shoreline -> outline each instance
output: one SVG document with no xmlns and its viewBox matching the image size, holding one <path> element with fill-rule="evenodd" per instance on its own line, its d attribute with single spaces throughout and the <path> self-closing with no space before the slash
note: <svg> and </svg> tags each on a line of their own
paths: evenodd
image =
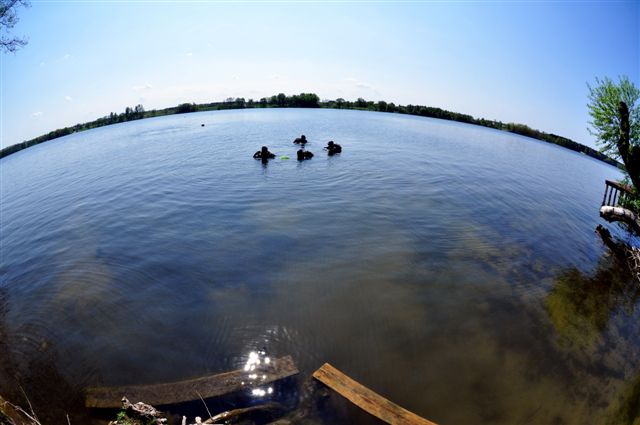
<svg viewBox="0 0 640 425">
<path fill-rule="evenodd" d="M 0 159 L 35 145 L 71 134 L 91 129 L 129 121 L 185 113 L 224 110 L 278 108 L 305 108 L 359 110 L 377 112 L 394 113 L 440 119 L 491 128 L 531 138 L 562 147 L 588 156 L 621 169 L 622 164 L 594 149 L 564 137 L 533 129 L 523 124 L 509 123 L 494 120 L 478 119 L 468 115 L 432 107 L 417 105 L 397 105 L 383 101 L 375 102 L 359 99 L 355 102 L 350 102 L 343 99 L 320 101 L 317 95 L 303 93 L 299 95 L 289 96 L 282 94 L 268 98 L 263 98 L 256 102 L 251 99 L 246 102 L 244 98 L 228 99 L 223 102 L 215 102 L 203 104 L 185 103 L 172 107 L 156 110 L 145 111 L 141 104 L 133 108 L 127 107 L 124 113 L 118 114 L 112 113 L 96 120 L 55 130 L 32 139 L 0 149 Z"/>
</svg>

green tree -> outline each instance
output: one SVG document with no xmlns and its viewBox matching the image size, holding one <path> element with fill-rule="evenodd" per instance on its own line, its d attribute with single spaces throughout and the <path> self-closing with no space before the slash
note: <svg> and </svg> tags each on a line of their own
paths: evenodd
<svg viewBox="0 0 640 425">
<path fill-rule="evenodd" d="M 179 105 L 178 106 L 175 113 L 179 114 L 183 113 L 187 113 L 194 112 L 198 109 L 195 103 L 184 103 Z"/>
<path fill-rule="evenodd" d="M 27 44 L 27 40 L 23 38 L 11 36 L 8 34 L 9 30 L 13 28 L 18 21 L 16 10 L 19 6 L 29 7 L 30 3 L 26 0 L 0 0 L 0 50 L 6 52 L 14 52 Z"/>
<path fill-rule="evenodd" d="M 294 95 L 289 98 L 288 106 L 308 108 L 319 107 L 319 98 L 316 94 L 312 93 L 302 93 L 299 95 Z"/>
<path fill-rule="evenodd" d="M 640 90 L 626 77 L 621 77 L 617 84 L 607 77 L 601 80 L 597 78 L 595 87 L 588 84 L 589 92 L 589 100 L 588 107 L 591 118 L 589 132 L 596 137 L 602 153 L 621 159 L 630 178 L 637 191 L 640 191 L 640 102 Z"/>
</svg>

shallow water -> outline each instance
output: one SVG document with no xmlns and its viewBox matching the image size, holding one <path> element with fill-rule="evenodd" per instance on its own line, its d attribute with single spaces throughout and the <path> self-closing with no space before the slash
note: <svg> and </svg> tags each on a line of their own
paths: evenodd
<svg viewBox="0 0 640 425">
<path fill-rule="evenodd" d="M 240 368 L 251 351 L 263 347 L 273 356 L 292 355 L 305 378 L 326 361 L 404 407 L 441 424 L 570 424 L 599 423 L 616 414 L 616 401 L 640 370 L 640 336 L 638 296 L 627 275 L 616 273 L 594 231 L 605 180 L 620 177 L 615 168 L 555 146 L 495 130 L 426 118 L 357 111 L 273 109 L 196 113 L 136 121 L 74 134 L 1 159 L 0 356 L 0 391 L 12 392 L 18 380 L 59 424 L 60 406 L 82 418 L 81 393 L 86 386 L 165 382 Z M 264 144 L 278 155 L 296 156 L 292 140 L 303 132 L 311 142 L 306 147 L 317 155 L 308 162 L 274 159 L 265 166 L 250 156 Z M 366 422 L 368 418 L 331 397 L 332 422 Z M 321 149 L 330 138 L 343 145 L 343 153 L 329 158 Z M 57 396 L 39 394 L 55 382 Z"/>
</svg>

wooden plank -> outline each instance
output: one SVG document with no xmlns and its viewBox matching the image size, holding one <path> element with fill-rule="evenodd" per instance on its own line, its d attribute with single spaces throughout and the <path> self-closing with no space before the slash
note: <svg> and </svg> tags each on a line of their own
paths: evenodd
<svg viewBox="0 0 640 425">
<path fill-rule="evenodd" d="M 607 205 L 614 206 L 616 206 L 611 203 L 611 201 L 612 194 L 613 194 L 617 192 L 616 190 L 612 190 L 609 192 L 609 196 L 607 201 Z"/>
<path fill-rule="evenodd" d="M 621 184 L 617 182 L 609 180 L 605 180 L 605 185 L 610 186 L 622 191 L 630 194 L 633 193 L 633 188 L 630 186 Z"/>
<path fill-rule="evenodd" d="M 121 400 L 124 395 L 133 403 L 140 401 L 156 406 L 196 400 L 203 398 L 209 398 L 227 394 L 244 389 L 253 388 L 252 384 L 257 382 L 261 386 L 299 373 L 290 355 L 276 359 L 271 359 L 269 364 L 262 364 L 254 371 L 250 372 L 239 370 L 177 382 L 150 385 L 115 387 L 99 387 L 87 389 L 85 397 L 85 405 L 90 408 L 120 408 Z M 251 381 L 248 376 L 251 372 L 258 375 L 257 379 Z"/>
<path fill-rule="evenodd" d="M 436 425 L 435 423 L 421 417 L 405 409 L 390 401 L 350 378 L 326 362 L 322 367 L 313 373 L 313 377 L 326 385 L 356 405 L 370 414 L 390 424 L 423 425 Z"/>
<path fill-rule="evenodd" d="M 606 205 L 606 200 L 608 193 L 610 189 L 609 185 L 605 185 L 605 191 L 602 203 L 601 207 Z"/>
</svg>

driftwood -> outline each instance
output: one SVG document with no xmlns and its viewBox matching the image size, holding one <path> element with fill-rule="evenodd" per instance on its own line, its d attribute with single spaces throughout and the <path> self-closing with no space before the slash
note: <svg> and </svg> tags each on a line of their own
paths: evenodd
<svg viewBox="0 0 640 425">
<path fill-rule="evenodd" d="M 219 422 L 226 421 L 234 417 L 240 416 L 252 412 L 265 410 L 270 411 L 284 411 L 285 407 L 279 403 L 272 402 L 261 405 L 251 406 L 251 407 L 235 409 L 230 411 L 223 412 L 212 417 L 204 421 L 203 424 L 215 424 Z"/>
<path fill-rule="evenodd" d="M 0 395 L 0 424 L 7 425 L 41 425 L 32 409 L 30 414 L 20 407 L 11 403 Z"/>
<path fill-rule="evenodd" d="M 85 405 L 90 408 L 120 408 L 119 400 L 124 396 L 132 400 L 142 400 L 153 405 L 165 405 L 196 400 L 200 398 L 209 398 L 231 393 L 250 387 L 250 381 L 245 370 L 238 370 L 230 372 L 177 382 L 151 385 L 119 387 L 100 387 L 87 389 L 85 400 Z M 280 358 L 271 360 L 269 364 L 263 364 L 251 372 L 260 375 L 259 383 L 262 385 L 295 375 L 298 371 L 290 355 Z"/>
<path fill-rule="evenodd" d="M 605 205 L 600 208 L 600 216 L 606 220 L 612 222 L 617 221 L 626 223 L 637 235 L 640 235 L 640 223 L 637 215 L 631 210 L 619 207 L 609 206 Z"/>
<path fill-rule="evenodd" d="M 313 377 L 329 387 L 344 397 L 357 406 L 376 417 L 389 424 L 424 425 L 437 425 L 397 405 L 362 385 L 341 372 L 326 362 L 322 367 L 313 373 Z"/>
</svg>

